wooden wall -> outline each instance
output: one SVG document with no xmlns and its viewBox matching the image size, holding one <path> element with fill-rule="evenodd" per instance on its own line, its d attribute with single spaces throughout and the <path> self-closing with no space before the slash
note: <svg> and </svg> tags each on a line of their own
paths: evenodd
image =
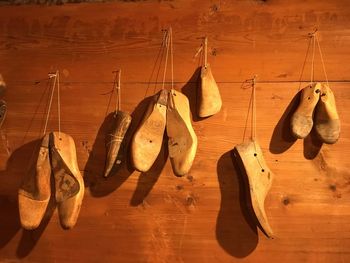
<svg viewBox="0 0 350 263">
<path fill-rule="evenodd" d="M 8 115 L 0 131 L 0 262 L 304 262 L 350 262 L 350 174 L 348 170 L 350 141 L 350 65 L 350 2 L 346 0 L 297 0 L 293 1 L 273 0 L 262 1 L 244 0 L 177 0 L 173 1 L 145 1 L 92 4 L 70 4 L 59 6 L 0 6 L 0 71 L 8 85 L 4 98 L 8 104 Z M 133 130 L 141 117 L 149 96 L 161 86 L 154 84 L 156 72 L 154 68 L 162 36 L 161 29 L 173 26 L 175 87 L 190 96 L 192 110 L 196 103 L 195 95 L 198 62 L 193 56 L 202 36 L 209 35 L 209 60 L 223 97 L 223 108 L 219 114 L 204 120 L 199 120 L 193 115 L 193 123 L 199 142 L 197 154 L 191 173 L 181 179 L 174 176 L 164 147 L 155 165 L 149 172 L 141 174 L 126 167 L 106 181 L 101 179 L 104 163 L 104 140 L 113 106 L 110 102 L 114 69 L 122 68 L 122 108 L 133 114 Z M 49 209 L 41 227 L 34 231 L 23 231 L 20 227 L 17 203 L 17 190 L 30 162 L 33 149 L 42 131 L 48 96 L 47 73 L 59 68 L 61 75 L 62 130 L 72 136 L 76 142 L 79 165 L 86 179 L 86 192 L 78 223 L 73 230 L 65 231 L 60 227 L 56 210 Z M 293 141 L 288 135 L 288 119 L 295 105 L 295 93 L 310 80 L 310 56 L 306 57 L 309 40 L 307 36 L 316 26 L 319 30 L 319 37 L 331 86 L 335 94 L 342 125 L 341 139 L 334 145 L 321 145 L 311 136 L 304 140 Z M 250 90 L 241 88 L 242 82 L 258 74 L 257 93 L 257 117 L 258 137 L 266 159 L 276 178 L 266 201 L 267 214 L 276 235 L 275 240 L 269 240 L 251 224 L 250 217 L 245 216 L 238 175 L 230 159 L 230 150 L 242 140 L 249 100 Z M 320 58 L 316 52 L 315 61 L 315 78 L 324 81 Z M 52 131 L 57 129 L 57 114 L 55 100 L 49 127 Z M 305 61 L 304 75 L 300 75 Z"/>
</svg>

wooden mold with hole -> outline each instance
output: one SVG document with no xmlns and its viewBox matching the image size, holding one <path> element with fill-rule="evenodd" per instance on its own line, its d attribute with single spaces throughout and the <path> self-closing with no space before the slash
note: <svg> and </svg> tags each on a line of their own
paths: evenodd
<svg viewBox="0 0 350 263">
<path fill-rule="evenodd" d="M 172 89 L 169 94 L 167 114 L 167 126 L 166 124 L 167 134 L 169 138 L 168 143 L 169 155 L 174 173 L 179 176 L 182 176 L 188 173 L 191 167 L 195 157 L 197 148 L 197 137 L 192 127 L 190 115 L 189 102 L 186 96 L 180 92 Z"/>
<path fill-rule="evenodd" d="M 199 88 L 199 96 L 198 115 L 203 118 L 208 117 L 215 114 L 219 112 L 222 106 L 222 101 L 219 89 L 215 80 L 213 76 L 210 64 L 207 61 L 207 53 L 208 39 L 209 38 L 205 37 L 200 49 L 198 49 L 202 52 L 203 64 L 201 67 L 200 79 Z"/>
<path fill-rule="evenodd" d="M 300 96 L 300 100 L 299 105 L 297 109 L 292 116 L 290 125 L 292 133 L 296 138 L 301 139 L 305 138 L 311 131 L 313 126 L 313 120 L 314 110 L 318 102 L 320 97 L 320 93 L 321 85 L 320 83 L 315 83 L 309 85 L 302 89 Z"/>
<path fill-rule="evenodd" d="M 142 121 L 135 133 L 132 140 L 131 145 L 131 156 L 134 167 L 139 171 L 144 172 L 148 171 L 152 166 L 160 152 L 162 144 L 166 123 L 166 113 L 168 94 L 168 90 L 162 90 L 154 95 L 145 113 Z"/>
<path fill-rule="evenodd" d="M 200 85 L 199 96 L 199 106 L 198 113 L 199 117 L 208 117 L 215 114 L 219 112 L 222 106 L 222 101 L 218 86 L 213 76 L 211 69 L 210 64 L 208 64 L 201 67 Z"/>
<path fill-rule="evenodd" d="M 73 139 L 70 135 L 60 132 L 52 132 L 50 135 L 50 142 L 51 162 L 55 183 L 55 196 L 58 207 L 60 222 L 63 228 L 69 229 L 75 226 L 78 218 L 84 194 L 84 182 L 78 166 L 75 143 Z"/>
<path fill-rule="evenodd" d="M 335 98 L 333 93 L 328 84 L 322 83 L 320 99 L 316 107 L 315 116 L 315 129 L 320 139 L 325 143 L 329 144 L 333 144 L 338 141 L 340 134 L 340 122 L 338 113 L 336 107 Z"/>
<path fill-rule="evenodd" d="M 36 159 L 32 162 L 28 173 L 24 177 L 18 192 L 18 197 L 20 221 L 23 228 L 30 230 L 37 228 L 40 224 L 46 211 L 51 195 L 51 187 L 50 182 L 51 174 L 51 170 L 49 152 L 49 133 L 42 138 L 38 151 L 34 151 L 33 156 Z"/>
<path fill-rule="evenodd" d="M 267 237 L 273 238 L 273 232 L 271 227 L 268 221 L 267 216 L 265 210 L 265 200 L 268 193 L 271 187 L 274 175 L 267 165 L 264 159 L 259 143 L 255 140 L 250 140 L 250 141 L 239 144 L 235 146 L 232 153 L 235 160 L 239 166 L 241 172 L 243 176 L 247 176 L 248 180 L 250 196 L 251 200 L 250 201 L 255 215 L 258 222 L 258 225 Z"/>
</svg>

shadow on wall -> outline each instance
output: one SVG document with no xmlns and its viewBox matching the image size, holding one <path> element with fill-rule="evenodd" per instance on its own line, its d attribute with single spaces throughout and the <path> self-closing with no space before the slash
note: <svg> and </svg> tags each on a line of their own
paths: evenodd
<svg viewBox="0 0 350 263">
<path fill-rule="evenodd" d="M 135 206 L 142 204 L 144 200 L 150 192 L 155 184 L 158 180 L 161 173 L 167 161 L 168 157 L 168 144 L 167 137 L 164 133 L 162 147 L 160 152 L 155 162 L 152 166 L 150 170 L 146 172 L 142 172 L 139 177 L 136 189 L 130 201 L 130 205 Z"/>
<path fill-rule="evenodd" d="M 269 149 L 271 153 L 276 154 L 280 154 L 286 151 L 295 143 L 297 139 L 292 135 L 290 125 L 291 119 L 299 104 L 300 100 L 300 96 L 301 92 L 298 92 L 293 98 L 285 110 L 274 129 L 270 142 Z"/>
<path fill-rule="evenodd" d="M 111 128 L 111 123 L 113 120 L 113 112 L 107 115 L 100 128 L 96 137 L 85 168 L 85 186 L 90 188 L 91 196 L 98 197 L 102 197 L 110 194 L 120 187 L 129 177 L 135 170 L 133 167 L 130 155 L 130 149 L 132 137 L 140 124 L 145 111 L 150 103 L 153 96 L 147 97 L 139 103 L 131 115 L 132 117 L 132 122 L 125 136 L 125 147 L 123 148 L 122 161 L 123 164 L 117 169 L 112 170 L 108 178 L 104 178 L 103 175 L 107 151 L 106 144 L 106 138 Z M 140 174 L 137 186 L 130 203 L 131 205 L 136 206 L 142 203 L 152 189 L 154 185 L 157 181 L 162 170 L 166 162 L 168 154 L 166 144 L 167 144 L 166 140 L 163 140 L 163 146 L 161 151 L 153 166 L 148 172 Z"/>
<path fill-rule="evenodd" d="M 18 189 L 30 163 L 35 163 L 35 158 L 38 154 L 41 139 L 37 139 L 21 146 L 12 153 L 7 162 L 6 170 L 0 172 L 0 183 L 2 189 L 6 189 L 6 193 L 0 193 L 0 204 L 2 211 L 2 215 L 0 219 L 1 232 L 0 239 L 0 249 L 4 247 L 17 233 L 21 229 L 18 205 Z M 105 138 L 110 127 L 110 123 L 113 117 L 113 113 L 111 113 L 105 119 L 99 130 L 86 166 L 85 182 L 87 187 L 90 187 L 91 194 L 96 197 L 108 195 L 118 188 L 131 175 L 134 170 L 131 166 L 131 160 L 127 158 L 128 147 L 125 147 L 124 161 L 122 167 L 116 171 L 112 171 L 112 175 L 106 179 L 102 176 L 103 172 L 106 151 L 105 144 Z M 163 139 L 163 147 L 153 167 L 146 173 L 141 173 L 136 189 L 130 202 L 131 205 L 136 206 L 142 203 L 152 189 L 158 178 L 167 160 L 168 154 L 166 145 L 167 141 Z M 50 221 L 56 206 L 54 196 L 51 196 L 49 204 L 43 219 L 39 227 L 34 230 L 22 230 L 22 236 L 18 245 L 16 254 L 19 259 L 28 256 L 39 240 Z M 150 101 L 151 97 L 147 97 L 138 105 L 132 114 L 133 121 L 126 135 L 126 146 L 130 144 L 131 138 L 140 122 L 144 112 Z M 27 165 L 19 165 L 24 160 L 29 160 Z M 51 179 L 51 184 L 55 181 Z M 52 184 L 50 189 L 54 189 Z M 51 194 L 54 195 L 54 190 Z"/>
<path fill-rule="evenodd" d="M 106 139 L 109 132 L 111 130 L 114 112 L 108 114 L 109 108 L 114 92 L 114 87 L 117 81 L 117 74 L 114 80 L 113 90 L 110 95 L 108 100 L 105 119 L 99 129 L 91 150 L 89 153 L 89 157 L 84 170 L 84 176 L 85 186 L 90 188 L 91 196 L 98 197 L 102 197 L 111 193 L 120 187 L 130 176 L 135 170 L 133 166 L 130 154 L 130 143 L 135 132 L 141 122 L 145 112 L 154 95 L 147 97 L 148 91 L 153 88 L 153 94 L 156 93 L 160 73 L 161 65 L 165 50 L 163 44 L 161 44 L 154 62 L 145 94 L 145 98 L 138 104 L 131 115 L 132 119 L 130 126 L 125 136 L 122 158 L 122 166 L 112 170 L 108 178 L 103 177 L 107 152 L 106 143 Z M 164 139 L 162 149 L 157 159 L 151 169 L 146 173 L 140 173 L 137 187 L 130 202 L 131 205 L 136 206 L 141 203 L 151 190 L 156 182 L 165 164 L 167 158 L 167 154 L 164 149 Z M 155 79 L 154 83 L 151 82 Z"/>
<path fill-rule="evenodd" d="M 313 160 L 319 153 L 322 147 L 323 143 L 319 138 L 314 128 L 313 128 L 310 133 L 303 141 L 303 148 L 304 146 L 303 153 L 305 158 L 309 160 Z"/>
<path fill-rule="evenodd" d="M 40 124 L 41 129 L 38 133 L 38 137 L 41 137 L 44 124 L 45 116 L 49 102 L 44 100 L 46 96 L 48 96 L 50 84 L 49 79 L 43 79 L 38 83 L 44 86 L 38 102 L 34 109 L 34 114 L 30 120 L 27 128 L 24 133 L 24 136 L 21 142 L 21 146 L 12 152 L 6 164 L 6 170 L 0 172 L 0 184 L 3 188 L 0 189 L 6 189 L 6 194 L 0 192 L 0 206 L 2 210 L 0 220 L 1 231 L 0 238 L 0 249 L 4 247 L 16 234 L 21 228 L 18 204 L 18 190 L 21 184 L 23 176 L 28 172 L 30 165 L 35 165 L 36 161 L 35 156 L 38 156 L 41 142 L 41 138 L 24 144 L 28 135 L 32 130 L 33 124 L 37 115 L 42 120 Z M 51 218 L 56 206 L 56 205 L 52 195 L 46 211 L 39 228 L 30 231 L 26 230 L 22 230 L 22 235 L 16 251 L 17 258 L 24 258 L 30 253 L 37 243 L 47 226 Z M 43 113 L 39 112 L 40 107 L 45 107 Z M 52 179 L 50 183 L 54 183 Z"/>
<path fill-rule="evenodd" d="M 200 92 L 199 83 L 201 71 L 201 67 L 197 67 L 193 74 L 183 87 L 182 89 L 182 93 L 186 95 L 189 100 L 191 113 L 192 113 L 192 119 L 195 123 L 196 122 L 209 118 L 210 117 L 205 117 L 203 118 L 198 116 L 198 110 L 199 104 L 198 99 L 200 96 Z"/>
<path fill-rule="evenodd" d="M 125 155 L 123 155 L 123 163 L 117 171 L 112 170 L 109 177 L 105 178 L 103 176 L 105 166 L 106 152 L 107 154 L 106 143 L 106 138 L 111 128 L 113 119 L 114 112 L 107 115 L 99 129 L 88 158 L 86 165 L 84 169 L 84 179 L 85 187 L 89 187 L 91 195 L 95 197 L 102 197 L 107 195 L 111 193 L 115 190 L 119 188 L 122 184 L 132 174 L 133 170 L 129 168 L 125 161 Z M 126 141 L 129 134 L 129 130 L 125 136 Z"/>
<path fill-rule="evenodd" d="M 280 154 L 286 151 L 295 143 L 297 139 L 292 135 L 290 125 L 292 116 L 297 109 L 300 102 L 301 94 L 300 90 L 293 98 L 285 110 L 277 124 L 274 129 L 270 142 L 269 149 L 271 153 L 276 154 Z M 309 135 L 304 139 L 303 144 L 304 150 L 303 150 L 305 158 L 310 160 L 315 158 L 318 154 L 322 146 L 322 142 L 318 138 L 313 128 Z"/>
<path fill-rule="evenodd" d="M 233 161 L 231 157 L 231 150 L 222 155 L 218 161 L 217 168 L 218 179 L 220 187 L 221 197 L 221 203 L 216 226 L 216 237 L 220 245 L 226 252 L 235 257 L 240 258 L 244 258 L 253 252 L 258 243 L 258 238 L 256 221 L 248 209 L 249 206 L 246 198 L 247 190 L 238 166 Z"/>
<path fill-rule="evenodd" d="M 129 156 L 128 150 L 132 136 L 141 121 L 143 115 L 152 97 L 147 97 L 139 103 L 132 114 L 132 122 L 128 131 L 125 137 L 126 141 L 126 145 L 123 156 L 124 158 L 123 165 L 117 170 L 111 172 L 111 176 L 106 179 L 103 176 L 103 172 L 106 154 L 105 139 L 111 126 L 111 122 L 113 117 L 113 113 L 108 114 L 104 120 L 99 130 L 86 166 L 84 179 L 86 187 L 90 187 L 91 194 L 95 197 L 100 197 L 108 195 L 121 186 L 134 171 L 132 167 L 131 160 L 126 156 Z M 6 170 L 0 172 L 0 182 L 1 188 L 7 191 L 0 194 L 0 205 L 2 212 L 0 219 L 1 232 L 0 239 L 0 249 L 6 246 L 21 228 L 20 221 L 18 203 L 18 190 L 22 181 L 23 175 L 27 172 L 28 164 L 35 164 L 36 158 L 38 154 L 41 138 L 24 144 L 13 152 L 7 161 Z M 167 160 L 168 154 L 166 145 L 167 141 L 163 139 L 163 147 L 153 167 L 146 173 L 141 173 L 136 189 L 130 202 L 131 205 L 136 206 L 142 203 L 152 189 L 158 178 Z M 41 237 L 50 221 L 56 207 L 56 203 L 52 195 L 46 212 L 39 227 L 34 230 L 22 230 L 22 235 L 17 248 L 16 252 L 17 258 L 23 258 L 29 255 Z M 23 164 L 23 160 L 28 160 L 27 165 L 18 165 Z M 50 189 L 54 189 L 53 184 Z M 54 183 L 53 179 L 50 183 Z"/>
<path fill-rule="evenodd" d="M 4 186 L 7 192 L 6 195 L 0 194 L 0 206 L 2 210 L 0 220 L 1 231 L 0 240 L 0 249 L 4 247 L 16 234 L 21 229 L 18 205 L 18 189 L 21 183 L 23 174 L 27 172 L 28 165 L 32 162 L 33 158 L 39 149 L 41 140 L 38 139 L 25 144 L 14 151 L 11 155 L 7 162 L 6 170 L 0 172 L 0 185 Z M 40 226 L 36 229 L 31 231 L 25 230 L 22 231 L 22 236 L 17 249 L 16 254 L 18 258 L 24 258 L 30 253 L 37 243 L 43 233 L 49 222 L 56 207 L 53 196 L 51 196 L 50 202 Z M 24 162 L 23 160 L 29 160 L 27 165 L 18 165 Z M 9 181 L 13 184 L 8 185 Z M 33 153 L 33 149 L 37 150 Z"/>
</svg>

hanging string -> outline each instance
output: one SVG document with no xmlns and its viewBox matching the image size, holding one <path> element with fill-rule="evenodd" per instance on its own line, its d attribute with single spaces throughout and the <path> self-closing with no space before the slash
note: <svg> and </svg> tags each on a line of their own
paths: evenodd
<svg viewBox="0 0 350 263">
<path fill-rule="evenodd" d="M 44 135 L 46 134 L 49 117 L 50 115 L 53 98 L 56 85 L 57 83 L 57 104 L 58 124 L 58 129 L 59 139 L 60 137 L 61 131 L 61 127 L 60 104 L 60 89 L 59 72 L 57 69 L 55 73 L 49 73 L 49 79 L 54 78 L 52 89 L 49 101 L 48 109 L 47 111 L 45 124 L 43 134 Z"/>
<path fill-rule="evenodd" d="M 43 136 L 47 135 L 46 134 L 48 122 L 51 110 L 52 103 L 55 89 L 57 82 L 57 100 L 58 114 L 59 138 L 61 138 L 60 135 L 60 101 L 59 72 L 57 69 L 55 73 L 50 73 L 48 74 L 49 80 L 54 79 L 52 85 L 51 94 L 49 99 L 49 103 L 46 115 L 46 118 L 43 132 Z M 31 166 L 35 160 L 35 156 L 36 152 L 40 146 L 41 142 L 39 141 L 38 141 L 35 146 L 35 150 L 33 151 L 28 163 L 27 169 L 28 171 L 31 167 Z"/>
<path fill-rule="evenodd" d="M 162 42 L 157 55 L 153 66 L 152 71 L 149 78 L 147 87 L 145 93 L 144 97 L 146 97 L 148 93 L 149 88 L 154 84 L 153 93 L 155 93 L 157 89 L 158 81 L 158 79 L 160 72 L 162 64 L 162 61 L 164 54 L 165 47 L 166 33 L 164 30 L 162 30 L 163 34 Z M 152 79 L 155 73 L 155 80 L 153 83 L 152 80 Z"/>
<path fill-rule="evenodd" d="M 312 40 L 310 36 L 309 39 L 309 40 L 307 49 L 304 60 L 301 72 L 299 79 L 299 82 L 298 93 L 301 89 L 302 79 L 304 71 L 308 56 Z"/>
<path fill-rule="evenodd" d="M 165 63 L 163 75 L 162 88 L 163 91 L 165 87 L 165 80 L 167 67 L 168 59 L 169 49 L 170 41 L 169 32 L 167 29 L 166 34 L 166 42 L 165 40 L 166 46 L 166 50 Z"/>
<path fill-rule="evenodd" d="M 170 47 L 171 63 L 171 89 L 174 89 L 174 72 L 173 68 L 174 64 L 173 59 L 173 40 L 172 29 L 170 26 L 169 30 L 170 34 Z"/>
<path fill-rule="evenodd" d="M 253 142 L 255 153 L 254 151 L 254 156 L 258 163 L 263 173 L 265 170 L 262 165 L 259 158 L 260 158 L 257 153 L 256 136 L 257 138 L 256 125 L 256 85 L 256 81 L 257 75 L 253 75 L 255 76 L 251 79 L 247 80 L 242 84 L 242 88 L 245 89 L 250 88 L 252 89 L 248 110 L 245 127 L 243 137 L 243 144 L 245 141 L 245 135 L 247 127 L 249 116 L 251 110 L 251 141 Z M 249 86 L 245 84 L 250 83 Z"/>
<path fill-rule="evenodd" d="M 314 80 L 314 67 L 315 49 L 315 39 L 316 33 L 318 30 L 319 29 L 315 29 L 313 32 L 309 33 L 308 34 L 307 36 L 309 40 L 307 49 L 304 61 L 301 72 L 299 80 L 299 84 L 298 91 L 302 90 L 301 89 L 301 87 L 302 79 L 306 63 L 310 52 L 310 48 L 312 48 L 312 52 L 311 57 L 312 55 L 311 61 L 311 65 L 310 84 L 312 84 Z"/>
<path fill-rule="evenodd" d="M 315 45 L 316 41 L 315 40 L 315 36 L 316 32 L 315 31 L 312 35 L 312 40 L 311 38 L 313 46 L 312 49 L 312 54 L 311 69 L 311 73 L 310 84 L 312 85 L 314 82 L 314 66 L 315 50 Z"/>
<path fill-rule="evenodd" d="M 256 91 L 255 85 L 256 83 L 256 76 L 255 74 L 252 80 L 252 118 L 251 133 L 251 137 L 254 142 L 256 138 L 256 93 L 255 95 Z"/>
<path fill-rule="evenodd" d="M 318 50 L 321 60 L 323 70 L 327 85 L 329 85 L 329 82 L 327 74 L 325 67 L 324 59 L 323 58 L 323 54 L 320 45 L 318 35 L 318 29 L 316 28 L 313 33 L 309 33 L 310 39 L 310 43 L 311 41 L 313 45 L 312 49 L 312 53 L 311 70 L 311 79 L 310 81 L 312 85 L 314 81 L 314 75 L 315 77 L 314 70 L 314 61 L 315 57 L 316 43 L 317 43 Z"/>
<path fill-rule="evenodd" d="M 57 83 L 57 101 L 58 117 L 58 128 L 59 138 L 62 138 L 60 137 L 61 129 L 61 125 L 60 108 L 60 79 L 59 72 L 57 69 L 56 73 Z"/>
<path fill-rule="evenodd" d="M 118 113 L 116 112 L 120 111 L 121 107 L 121 93 L 120 95 L 121 91 L 121 69 L 118 69 L 116 73 L 118 79 L 117 80 L 115 84 L 116 94 L 116 99 L 115 112 Z"/>
<path fill-rule="evenodd" d="M 206 69 L 207 65 L 207 44 L 208 40 L 207 36 L 205 36 L 204 41 L 204 49 L 203 54 L 204 52 L 203 56 L 204 60 L 204 65 Z"/>
<path fill-rule="evenodd" d="M 252 89 L 249 103 L 247 115 L 243 136 L 243 143 L 245 142 L 246 132 L 248 125 L 248 121 L 250 116 L 251 124 L 251 139 L 255 141 L 256 135 L 256 97 L 255 93 L 256 93 L 255 87 L 256 81 L 257 76 L 255 74 L 254 77 L 243 82 L 242 85 L 241 89 L 246 89 L 250 88 Z"/>
<path fill-rule="evenodd" d="M 328 77 L 326 72 L 325 65 L 322 52 L 320 47 L 319 38 L 318 40 L 318 36 L 316 33 L 315 38 L 315 39 L 317 43 L 320 56 L 322 65 L 323 67 L 324 74 L 326 79 L 327 84 L 329 87 L 329 84 Z"/>
<path fill-rule="evenodd" d="M 203 60 L 198 62 L 200 63 L 198 64 L 204 63 L 201 65 L 207 67 L 207 45 L 208 39 L 206 35 L 204 38 L 199 38 L 202 39 L 203 39 L 203 41 L 193 57 L 194 58 L 196 58 L 200 53 L 201 55 L 200 60 Z"/>
<path fill-rule="evenodd" d="M 47 111 L 45 124 L 43 134 L 44 136 L 46 133 L 48 121 L 50 114 L 51 108 L 53 97 L 54 92 L 56 84 L 57 78 L 57 70 L 56 73 L 52 74 L 52 73 L 50 74 L 49 72 L 49 77 L 50 79 L 54 78 L 54 79 L 51 92 L 49 103 L 48 109 Z"/>
<path fill-rule="evenodd" d="M 153 93 L 155 93 L 157 89 L 158 82 L 158 78 L 161 71 L 163 58 L 165 56 L 167 43 L 167 30 L 162 30 L 163 32 L 163 37 L 160 50 L 159 51 L 158 56 L 155 63 L 155 68 L 157 65 L 158 60 L 159 58 L 159 63 L 156 76 L 155 77 L 154 88 Z M 147 90 L 146 93 L 147 95 Z"/>
<path fill-rule="evenodd" d="M 193 55 L 193 59 L 197 58 L 200 53 L 202 52 L 203 48 L 203 43 L 201 43 L 201 44 L 198 48 L 194 56 Z"/>
</svg>

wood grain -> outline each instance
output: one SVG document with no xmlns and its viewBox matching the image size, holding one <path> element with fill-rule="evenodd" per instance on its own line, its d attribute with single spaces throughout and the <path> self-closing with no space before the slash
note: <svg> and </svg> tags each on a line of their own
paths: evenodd
<svg viewBox="0 0 350 263">
<path fill-rule="evenodd" d="M 69 4 L 61 6 L 0 6 L 0 71 L 7 85 L 5 99 L 8 105 L 7 117 L 0 131 L 0 262 L 255 262 L 350 262 L 350 176 L 347 157 L 350 153 L 350 84 L 349 80 L 350 2 L 345 0 L 329 1 L 285 1 L 279 0 L 257 1 L 249 0 L 221 1 L 180 0 L 176 1 L 161 1 L 121 2 L 98 4 Z M 196 109 L 196 83 L 198 79 L 198 62 L 193 56 L 201 40 L 196 38 L 207 35 L 210 43 L 208 61 L 220 89 L 223 105 L 220 113 L 202 121 L 193 114 L 193 126 L 198 138 L 198 150 L 190 175 L 180 178 L 174 176 L 167 156 L 166 139 L 156 163 L 148 173 L 139 173 L 125 166 L 107 180 L 102 180 L 105 157 L 105 139 L 114 105 L 109 105 L 113 82 L 113 70 L 123 68 L 123 110 L 130 112 L 133 120 L 127 136 L 131 137 L 145 110 L 150 96 L 161 88 L 155 65 L 163 29 L 171 24 L 173 29 L 175 88 L 189 96 L 192 112 Z M 60 228 L 57 212 L 52 204 L 40 228 L 31 232 L 21 230 L 18 217 L 17 190 L 29 166 L 34 146 L 42 133 L 48 96 L 47 73 L 58 69 L 61 74 L 61 130 L 72 136 L 76 143 L 79 168 L 84 175 L 86 191 L 78 223 L 73 230 L 65 231 Z M 333 145 L 320 145 L 313 135 L 297 142 L 288 135 L 289 119 L 296 106 L 298 89 L 307 84 L 310 78 L 310 56 L 307 57 L 302 78 L 301 73 L 309 44 L 307 34 L 317 27 L 331 88 L 334 92 L 342 127 L 339 141 Z M 276 235 L 275 240 L 268 240 L 252 226 L 251 219 L 242 209 L 240 180 L 229 154 L 236 144 L 242 142 L 250 94 L 250 89 L 242 89 L 242 82 L 258 73 L 257 94 L 257 135 L 267 163 L 276 176 L 265 204 L 269 221 Z M 324 81 L 319 55 L 315 54 L 315 78 Z M 56 99 L 48 128 L 57 130 Z"/>
</svg>

